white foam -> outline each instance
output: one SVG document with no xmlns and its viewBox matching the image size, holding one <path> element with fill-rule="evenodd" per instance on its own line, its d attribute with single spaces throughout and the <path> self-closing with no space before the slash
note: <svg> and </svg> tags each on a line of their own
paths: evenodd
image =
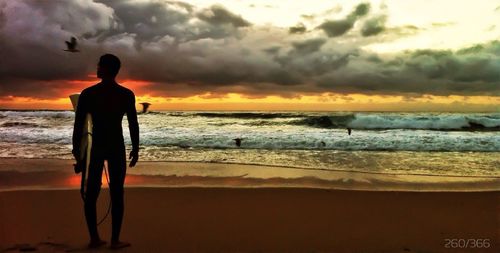
<svg viewBox="0 0 500 253">
<path fill-rule="evenodd" d="M 357 114 L 354 120 L 347 125 L 352 128 L 367 129 L 433 129 L 435 130 L 444 129 L 454 130 L 464 128 L 471 128 L 471 122 L 492 128 L 495 127 L 500 127 L 500 117 L 492 118 L 485 116 L 457 115 L 415 116 L 407 115 L 409 116 L 395 115 L 369 115 Z"/>
<path fill-rule="evenodd" d="M 500 151 L 500 137 L 497 131 L 480 131 L 482 132 L 418 130 L 413 129 L 427 128 L 446 129 L 464 126 L 467 120 L 479 122 L 488 127 L 498 127 L 500 118 L 496 115 L 454 114 L 435 115 L 415 114 L 357 114 L 350 126 L 354 128 L 352 135 L 348 135 L 345 129 L 316 128 L 305 125 L 291 125 L 292 119 L 267 119 L 274 124 L 255 125 L 265 119 L 210 118 L 197 116 L 192 113 L 186 113 L 186 116 L 174 116 L 167 114 L 139 114 L 141 130 L 141 145 L 145 147 L 216 149 L 256 149 L 279 150 L 374 150 L 415 151 L 479 151 L 496 152 Z M 22 150 L 22 145 L 33 144 L 42 144 L 36 154 L 28 154 L 42 157 L 56 150 L 60 153 L 59 145 L 68 146 L 68 154 L 70 151 L 74 112 L 63 112 L 42 111 L 38 112 L 17 112 L 1 111 L 0 115 L 5 115 L 0 120 L 0 125 L 5 122 L 24 122 L 33 124 L 5 127 L 0 127 L 0 143 L 6 144 L 12 150 Z M 123 126 L 126 142 L 130 144 L 126 119 L 124 119 Z M 241 147 L 236 147 L 234 138 L 243 138 Z M 373 128 L 383 128 L 387 130 L 359 130 L 355 127 L 368 129 Z M 0 150 L 3 154 L 15 152 L 8 150 Z M 46 145 L 55 147 L 48 149 Z"/>
</svg>

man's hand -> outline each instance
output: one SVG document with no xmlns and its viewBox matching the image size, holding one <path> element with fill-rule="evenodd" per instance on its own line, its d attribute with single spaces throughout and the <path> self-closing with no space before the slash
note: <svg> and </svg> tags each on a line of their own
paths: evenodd
<svg viewBox="0 0 500 253">
<path fill-rule="evenodd" d="M 138 150 L 133 150 L 130 152 L 130 156 L 129 159 L 131 159 L 129 166 L 129 167 L 133 167 L 135 166 L 137 162 L 139 157 L 138 152 Z"/>
</svg>

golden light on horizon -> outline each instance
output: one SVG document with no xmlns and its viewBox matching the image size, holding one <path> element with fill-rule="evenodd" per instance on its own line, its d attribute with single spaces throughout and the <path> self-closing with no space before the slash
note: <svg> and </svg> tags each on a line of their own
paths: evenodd
<svg viewBox="0 0 500 253">
<path fill-rule="evenodd" d="M 136 97 L 137 105 L 142 102 L 148 102 L 152 104 L 151 110 L 235 110 L 288 110 L 311 111 L 436 111 L 500 111 L 500 97 L 494 96 L 460 96 L 456 95 L 446 96 L 426 95 L 411 97 L 407 97 L 399 95 L 382 95 L 348 94 L 325 93 L 314 95 L 303 95 L 290 98 L 275 96 L 251 97 L 239 93 L 218 94 L 206 93 L 206 94 L 183 97 L 172 97 L 154 96 L 146 94 L 141 94 Z M 70 100 L 65 97 L 53 99 L 42 99 L 27 97 L 20 97 L 8 96 L 0 100 L 0 109 L 47 109 L 70 110 L 71 106 Z M 146 82 L 127 81 L 128 86 L 147 86 Z"/>
</svg>

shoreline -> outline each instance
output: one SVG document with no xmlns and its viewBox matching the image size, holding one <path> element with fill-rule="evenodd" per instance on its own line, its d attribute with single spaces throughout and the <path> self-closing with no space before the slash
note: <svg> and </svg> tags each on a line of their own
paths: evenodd
<svg viewBox="0 0 500 253">
<path fill-rule="evenodd" d="M 317 171 L 338 172 L 352 173 L 369 174 L 396 176 L 421 176 L 438 177 L 461 178 L 482 178 L 489 179 L 500 178 L 500 173 L 492 175 L 469 175 L 447 174 L 416 173 L 390 172 L 369 171 L 356 169 L 348 170 L 350 169 L 338 169 L 334 168 L 332 169 L 308 167 L 281 165 L 271 164 L 249 163 L 232 162 L 212 161 L 205 161 L 163 160 L 147 160 L 143 161 L 138 161 L 142 164 L 169 164 L 167 163 L 176 164 L 212 164 L 226 166 L 224 165 L 245 166 L 251 166 L 273 168 L 279 168 L 303 170 Z M 30 158 L 4 157 L 0 157 L 0 166 L 5 163 L 1 163 L 2 160 L 11 160 L 34 161 L 69 161 L 74 163 L 73 159 L 59 158 Z M 499 151 L 472 151 L 479 153 L 500 153 Z M 405 152 L 421 152 L 425 153 L 431 151 L 402 151 Z M 456 153 L 456 151 L 439 151 L 440 153 L 444 153 L 448 152 L 452 153 Z M 383 152 L 381 151 L 362 151 L 365 152 Z M 383 151 L 386 152 L 393 152 L 391 151 Z"/>
<path fill-rule="evenodd" d="M 409 175 L 345 171 L 339 170 L 315 170 L 296 168 L 241 164 L 190 162 L 155 162 L 139 162 L 136 168 L 128 168 L 126 183 L 126 187 L 130 188 L 141 187 L 163 188 L 190 187 L 215 188 L 219 187 L 236 188 L 303 188 L 371 191 L 446 192 L 482 192 L 500 191 L 500 177 L 482 177 L 427 175 Z M 29 159 L 9 158 L 0 160 L 0 191 L 60 189 L 79 189 L 79 175 L 73 173 L 72 160 L 54 159 Z"/>
</svg>

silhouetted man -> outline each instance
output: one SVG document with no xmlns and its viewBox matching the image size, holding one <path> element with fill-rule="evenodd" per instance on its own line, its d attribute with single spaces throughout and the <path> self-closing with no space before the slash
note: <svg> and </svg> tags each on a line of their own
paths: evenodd
<svg viewBox="0 0 500 253">
<path fill-rule="evenodd" d="M 134 167 L 138 160 L 139 138 L 139 129 L 135 104 L 135 96 L 132 91 L 116 83 L 115 78 L 119 71 L 121 63 L 117 57 L 108 53 L 100 57 L 97 70 L 97 77 L 101 79 L 101 82 L 82 91 L 78 101 L 73 136 L 73 155 L 78 157 L 83 128 L 87 112 L 91 114 L 93 122 L 93 139 L 86 192 L 84 200 L 85 215 L 90 237 L 89 247 L 98 247 L 107 243 L 99 237 L 97 226 L 96 203 L 100 191 L 103 166 L 107 159 L 109 174 L 111 201 L 112 227 L 111 248 L 121 248 L 130 246 L 130 244 L 119 240 L 120 233 L 124 210 L 124 183 L 126 172 L 126 155 L 121 123 L 123 116 L 127 115 L 132 143 L 132 150 L 130 154 L 130 167 Z"/>
</svg>

